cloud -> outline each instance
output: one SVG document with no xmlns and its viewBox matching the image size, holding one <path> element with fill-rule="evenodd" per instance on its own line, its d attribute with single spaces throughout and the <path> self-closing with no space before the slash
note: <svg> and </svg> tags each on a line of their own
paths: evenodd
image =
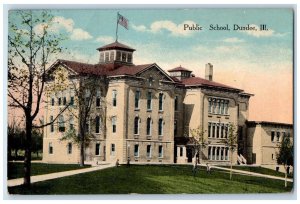
<svg viewBox="0 0 300 204">
<path fill-rule="evenodd" d="M 184 30 L 184 24 L 188 24 L 190 26 L 196 25 L 197 24 L 193 21 L 190 21 L 190 20 L 182 22 L 181 24 L 177 24 L 171 21 L 167 20 L 163 20 L 161 21 L 157 21 L 153 22 L 150 26 L 150 28 L 148 28 L 144 25 L 140 25 L 136 26 L 137 25 L 132 25 L 132 28 L 137 31 L 142 32 L 150 32 L 155 34 L 161 32 L 162 30 L 166 30 L 170 32 L 172 36 L 184 36 L 186 37 L 191 35 L 195 32 L 187 29 L 188 30 Z"/>
<path fill-rule="evenodd" d="M 73 40 L 85 40 L 93 38 L 88 32 L 81 29 L 81 28 L 77 28 L 73 30 L 71 36 L 69 37 Z"/>
<path fill-rule="evenodd" d="M 104 44 L 108 44 L 114 42 L 114 38 L 110 36 L 99 36 L 98 38 L 97 36 L 96 42 L 99 42 Z"/>
<path fill-rule="evenodd" d="M 234 38 L 227 38 L 223 40 L 223 42 L 230 43 L 237 43 L 246 42 L 242 39 L 238 39 L 240 38 L 232 37 Z"/>
<path fill-rule="evenodd" d="M 34 27 L 34 30 L 37 35 L 42 35 L 44 29 L 47 28 L 49 32 L 57 33 L 61 32 L 63 30 L 67 32 L 70 36 L 70 39 L 75 40 L 85 40 L 93 38 L 88 32 L 80 28 L 75 28 L 75 24 L 72 18 L 66 19 L 66 18 L 59 16 L 55 16 L 49 24 L 43 23 L 39 24 Z"/>
<path fill-rule="evenodd" d="M 254 24 L 250 24 L 249 27 L 252 27 L 256 29 L 250 30 L 243 30 L 238 32 L 240 32 L 245 33 L 252 36 L 259 38 L 260 37 L 270 37 L 275 35 L 275 31 L 271 29 L 265 30 L 260 30 L 259 26 Z"/>
</svg>

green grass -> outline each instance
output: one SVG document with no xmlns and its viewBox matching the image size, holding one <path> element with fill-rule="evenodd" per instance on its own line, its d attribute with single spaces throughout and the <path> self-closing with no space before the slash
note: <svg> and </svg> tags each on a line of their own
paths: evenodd
<svg viewBox="0 0 300 204">
<path fill-rule="evenodd" d="M 266 168 L 255 166 L 233 166 L 233 169 L 242 170 L 252 172 L 263 174 L 274 176 L 283 177 L 285 176 L 285 174 L 281 172 L 278 172 L 274 170 Z M 291 174 L 289 174 L 288 177 L 291 178 L 294 176 Z M 231 168 L 228 166 L 224 166 L 222 167 Z"/>
<path fill-rule="evenodd" d="M 36 163 L 32 163 L 31 166 L 31 174 L 32 176 L 37 175 L 47 174 L 52 173 L 65 171 L 77 169 L 91 167 L 89 166 L 81 167 L 77 164 L 54 164 Z M 16 163 L 12 162 L 8 162 L 8 179 L 22 178 L 24 174 L 23 169 L 25 164 L 17 162 Z"/>
<path fill-rule="evenodd" d="M 182 194 L 180 193 L 192 194 L 209 193 L 207 194 L 218 193 L 276 193 L 291 192 L 294 183 L 289 183 L 287 188 L 284 187 L 284 181 L 240 175 L 233 175 L 233 179 L 229 181 L 229 174 L 214 169 L 211 174 L 207 174 L 204 168 L 197 172 L 194 178 L 191 166 L 168 165 L 162 166 L 149 165 L 145 166 L 133 165 L 129 168 L 125 166 L 117 167 L 71 176 L 32 184 L 31 189 L 26 189 L 22 186 L 12 187 L 8 189 L 10 193 L 15 194 L 128 194 L 132 193 L 143 194 Z"/>
</svg>

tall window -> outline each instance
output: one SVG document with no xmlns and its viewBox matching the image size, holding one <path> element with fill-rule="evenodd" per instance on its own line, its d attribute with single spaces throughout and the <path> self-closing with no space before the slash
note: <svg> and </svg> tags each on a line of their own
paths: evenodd
<svg viewBox="0 0 300 204">
<path fill-rule="evenodd" d="M 55 100 L 53 96 L 51 99 L 51 105 L 54 106 L 55 104 Z"/>
<path fill-rule="evenodd" d="M 225 101 L 224 106 L 224 114 L 228 114 L 228 105 L 229 101 Z"/>
<path fill-rule="evenodd" d="M 99 156 L 100 154 L 100 143 L 96 143 L 95 150 L 95 155 Z"/>
<path fill-rule="evenodd" d="M 112 132 L 115 133 L 116 131 L 116 118 L 114 115 L 112 118 Z"/>
<path fill-rule="evenodd" d="M 152 108 L 152 94 L 153 93 L 149 92 L 147 94 L 147 110 L 151 110 Z"/>
<path fill-rule="evenodd" d="M 210 97 L 208 100 L 208 112 L 211 113 L 212 111 L 212 102 Z"/>
<path fill-rule="evenodd" d="M 111 51 L 110 54 L 110 61 L 114 61 L 114 51 Z"/>
<path fill-rule="evenodd" d="M 54 120 L 53 116 L 50 116 L 50 122 L 52 122 L 50 126 L 50 132 L 54 132 L 54 125 L 53 120 Z"/>
<path fill-rule="evenodd" d="M 178 96 L 175 96 L 174 103 L 174 107 L 175 111 L 178 111 Z"/>
<path fill-rule="evenodd" d="M 174 136 L 177 136 L 177 120 L 174 120 Z"/>
<path fill-rule="evenodd" d="M 105 62 L 108 62 L 109 60 L 109 52 L 105 52 Z"/>
<path fill-rule="evenodd" d="M 277 132 L 277 142 L 281 141 L 280 140 L 280 132 Z"/>
<path fill-rule="evenodd" d="M 271 141 L 274 142 L 275 140 L 275 132 L 273 130 L 271 133 Z"/>
<path fill-rule="evenodd" d="M 211 123 L 208 123 L 208 137 L 211 137 Z"/>
<path fill-rule="evenodd" d="M 147 157 L 147 158 L 151 158 L 151 145 L 147 145 L 147 155 L 146 153 Z"/>
<path fill-rule="evenodd" d="M 139 108 L 140 92 L 138 89 L 135 93 L 135 107 L 136 109 Z"/>
<path fill-rule="evenodd" d="M 163 156 L 163 146 L 161 145 L 159 145 L 159 150 L 158 155 L 159 153 L 159 158 L 162 158 Z"/>
<path fill-rule="evenodd" d="M 134 146 L 134 155 L 135 157 L 139 157 L 139 146 L 140 145 L 136 144 Z"/>
<path fill-rule="evenodd" d="M 161 118 L 159 119 L 158 130 L 158 135 L 161 135 L 159 136 L 163 135 L 163 119 Z"/>
<path fill-rule="evenodd" d="M 216 131 L 216 137 L 219 138 L 219 136 L 220 126 L 218 125 L 216 125 L 216 129 L 217 133 Z"/>
<path fill-rule="evenodd" d="M 118 106 L 117 105 L 117 91 L 115 90 L 113 90 L 112 95 L 113 101 L 112 102 L 114 107 Z"/>
<path fill-rule="evenodd" d="M 74 120 L 73 116 L 70 116 L 69 123 L 70 126 L 69 127 L 70 130 L 73 130 L 74 128 Z"/>
<path fill-rule="evenodd" d="M 85 91 L 85 105 L 88 107 L 90 104 L 89 105 L 90 101 L 90 91 L 91 90 L 87 89 Z"/>
<path fill-rule="evenodd" d="M 183 155 L 183 147 L 180 147 L 180 157 L 184 156 Z"/>
<path fill-rule="evenodd" d="M 52 142 L 50 142 L 48 148 L 49 148 L 48 151 L 49 149 L 49 154 L 53 154 L 53 147 Z"/>
<path fill-rule="evenodd" d="M 96 107 L 100 107 L 101 103 L 101 94 L 100 90 L 97 90 L 96 95 Z"/>
<path fill-rule="evenodd" d="M 60 120 L 58 120 L 59 126 L 59 132 L 65 132 L 65 124 L 63 115 L 60 115 L 58 119 Z"/>
<path fill-rule="evenodd" d="M 72 154 L 72 143 L 68 143 L 68 149 L 67 147 L 68 151 L 68 154 Z"/>
<path fill-rule="evenodd" d="M 221 100 L 221 108 L 220 106 L 221 110 L 221 114 L 224 114 L 224 100 Z"/>
<path fill-rule="evenodd" d="M 216 101 L 217 100 L 213 99 L 213 108 L 212 113 L 216 113 Z"/>
<path fill-rule="evenodd" d="M 137 135 L 139 134 L 139 118 L 137 115 L 134 120 L 134 134 Z"/>
<path fill-rule="evenodd" d="M 151 127 L 152 121 L 150 117 L 148 117 L 147 120 L 147 135 L 151 135 Z"/>
<path fill-rule="evenodd" d="M 122 52 L 122 61 L 125 62 L 126 62 L 126 53 L 124 52 Z"/>
<path fill-rule="evenodd" d="M 127 62 L 131 63 L 132 61 L 132 54 L 130 53 L 128 53 L 127 60 Z"/>
<path fill-rule="evenodd" d="M 63 98 L 63 105 L 66 105 L 67 102 L 66 97 L 65 95 Z"/>
<path fill-rule="evenodd" d="M 163 109 L 163 93 L 159 93 L 159 111 L 162 111 Z"/>
<path fill-rule="evenodd" d="M 58 105 L 61 106 L 62 104 L 62 98 L 60 96 L 58 99 Z"/>
<path fill-rule="evenodd" d="M 111 155 L 114 156 L 115 154 L 115 144 L 111 144 Z"/>
<path fill-rule="evenodd" d="M 224 136 L 224 124 L 222 124 L 221 127 L 221 138 L 225 137 Z"/>
<path fill-rule="evenodd" d="M 117 51 L 116 54 L 116 60 L 119 61 L 121 60 L 121 55 L 120 51 Z"/>
<path fill-rule="evenodd" d="M 219 113 L 220 107 L 220 100 L 217 100 L 217 104 L 215 113 L 219 114 L 220 112 Z"/>
<path fill-rule="evenodd" d="M 212 137 L 215 138 L 215 124 L 212 124 Z"/>
<path fill-rule="evenodd" d="M 104 53 L 102 52 L 100 52 L 100 62 L 104 62 Z"/>
<path fill-rule="evenodd" d="M 96 119 L 95 124 L 96 122 L 95 127 L 95 131 L 96 133 L 100 133 L 100 117 L 98 116 L 96 116 L 96 117 L 95 121 Z"/>
<path fill-rule="evenodd" d="M 71 96 L 70 99 L 70 104 L 71 106 L 74 105 L 74 96 Z"/>
</svg>

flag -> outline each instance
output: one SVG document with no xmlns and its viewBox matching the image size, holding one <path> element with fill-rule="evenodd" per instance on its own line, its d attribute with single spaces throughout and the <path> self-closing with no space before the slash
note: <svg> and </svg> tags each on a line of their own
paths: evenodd
<svg viewBox="0 0 300 204">
<path fill-rule="evenodd" d="M 118 24 L 119 24 L 126 28 L 127 30 L 128 28 L 128 19 L 127 19 L 121 15 L 119 13 L 118 15 Z"/>
</svg>

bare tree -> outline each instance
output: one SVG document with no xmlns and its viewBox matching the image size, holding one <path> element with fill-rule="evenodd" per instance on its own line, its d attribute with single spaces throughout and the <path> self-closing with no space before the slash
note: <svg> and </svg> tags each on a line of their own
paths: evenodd
<svg viewBox="0 0 300 204">
<path fill-rule="evenodd" d="M 31 182 L 30 180 L 31 170 L 31 154 L 32 132 L 32 128 L 41 128 L 50 124 L 44 124 L 36 127 L 33 123 L 37 118 L 41 105 L 43 102 L 43 95 L 45 87 L 46 68 L 50 62 L 52 56 L 53 57 L 62 51 L 60 43 L 63 39 L 62 35 L 50 31 L 50 29 L 53 22 L 53 17 L 48 11 L 38 11 L 24 10 L 22 11 L 11 11 L 9 14 L 9 25 L 8 48 L 8 88 L 9 106 L 12 108 L 16 108 L 21 109 L 25 118 L 25 130 L 26 134 L 25 141 L 24 177 L 24 185 L 29 186 Z"/>
<path fill-rule="evenodd" d="M 238 134 L 236 130 L 236 126 L 232 123 L 229 123 L 228 130 L 228 136 L 225 141 L 226 145 L 229 149 L 230 153 L 230 181 L 232 178 L 232 173 L 233 157 L 233 153 L 237 148 L 237 144 Z"/>
</svg>

